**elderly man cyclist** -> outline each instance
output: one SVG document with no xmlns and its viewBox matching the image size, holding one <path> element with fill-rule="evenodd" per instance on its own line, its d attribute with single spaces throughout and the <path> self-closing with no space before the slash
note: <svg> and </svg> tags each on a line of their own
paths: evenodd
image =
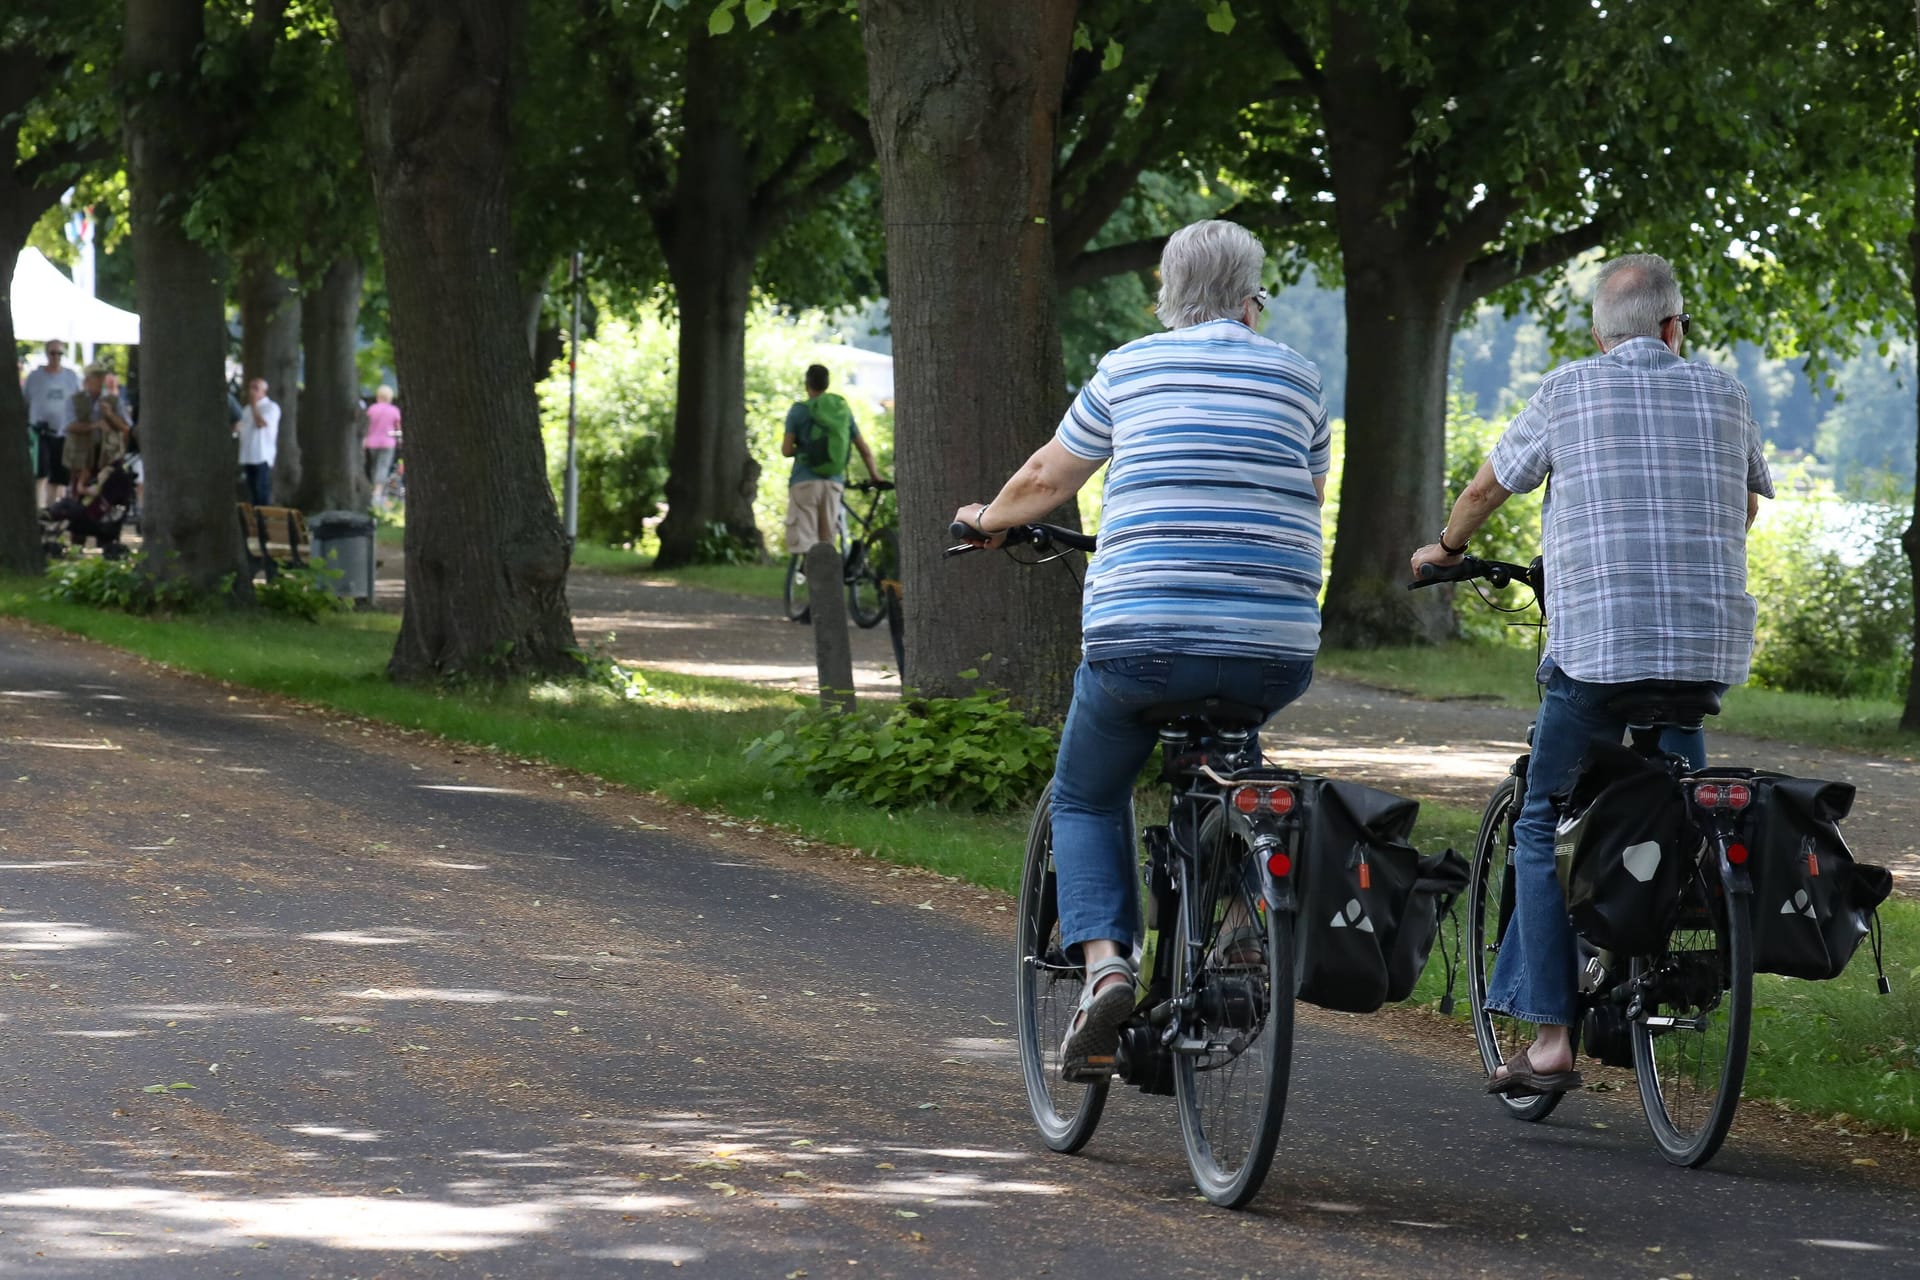
<svg viewBox="0 0 1920 1280">
<path fill-rule="evenodd" d="M 1084 651 L 1056 765 L 1051 817 L 1063 944 L 1082 954 L 1086 989 L 1061 1050 L 1061 1073 L 1075 1079 L 1106 1075 L 1133 1002 L 1132 952 L 1141 930 L 1136 855 L 1127 842 L 1132 785 L 1156 738 L 1140 712 L 1155 703 L 1219 696 L 1273 712 L 1305 692 L 1318 646 L 1322 503 L 1330 437 L 1318 370 L 1299 354 L 1256 333 L 1265 250 L 1249 232 L 1227 221 L 1205 221 L 1179 230 L 1164 249 L 1157 313 L 1168 329 L 1107 354 L 1050 439 L 988 502 L 962 506 L 954 517 L 990 535 L 1047 516 L 1108 463 L 1099 550 L 1086 578 L 1083 611 Z"/>
<path fill-rule="evenodd" d="M 1669 263 L 1642 253 L 1611 259 L 1601 269 L 1592 307 L 1592 334 L 1602 354 L 1554 370 L 1507 429 L 1453 508 L 1436 542 L 1414 552 L 1411 566 L 1456 564 L 1477 529 L 1508 497 L 1552 480 L 1543 518 L 1545 577 L 1552 602 L 1550 637 L 1540 674 L 1545 690 L 1537 719 L 1526 795 L 1515 831 L 1516 910 L 1488 983 L 1487 1008 L 1538 1026 L 1537 1039 L 1494 1073 L 1489 1092 L 1523 1094 L 1578 1089 L 1570 1030 L 1575 1014 L 1577 949 L 1554 868 L 1552 793 L 1567 785 L 1590 744 L 1621 741 L 1626 724 L 1606 710 L 1610 687 L 1646 680 L 1689 682 L 1723 689 L 1748 678 L 1756 605 L 1746 590 L 1746 533 L 1772 484 L 1745 389 L 1732 376 L 1679 356 L 1691 322 Z M 1668 730 L 1665 747 L 1703 765 L 1704 735 Z"/>
</svg>

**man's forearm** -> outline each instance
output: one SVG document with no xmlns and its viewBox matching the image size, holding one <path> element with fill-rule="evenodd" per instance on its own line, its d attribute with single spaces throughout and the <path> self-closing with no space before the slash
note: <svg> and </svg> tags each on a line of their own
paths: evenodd
<svg viewBox="0 0 1920 1280">
<path fill-rule="evenodd" d="M 1473 479 L 1456 500 L 1445 525 L 1446 545 L 1463 548 L 1486 521 L 1512 494 L 1494 478 L 1490 463 L 1484 463 Z"/>
</svg>

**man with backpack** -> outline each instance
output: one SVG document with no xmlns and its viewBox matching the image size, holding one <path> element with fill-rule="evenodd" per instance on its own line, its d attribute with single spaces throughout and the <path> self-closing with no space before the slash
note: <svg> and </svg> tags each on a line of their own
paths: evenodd
<svg viewBox="0 0 1920 1280">
<path fill-rule="evenodd" d="M 837 543 L 840 531 L 842 494 L 850 451 L 857 448 L 870 479 L 882 479 L 868 443 L 862 438 L 846 398 L 828 391 L 830 376 L 824 365 L 810 365 L 804 377 L 808 399 L 795 403 L 787 415 L 781 453 L 794 459 L 789 488 L 789 507 L 785 531 L 788 552 L 802 556 L 817 542 Z"/>
</svg>

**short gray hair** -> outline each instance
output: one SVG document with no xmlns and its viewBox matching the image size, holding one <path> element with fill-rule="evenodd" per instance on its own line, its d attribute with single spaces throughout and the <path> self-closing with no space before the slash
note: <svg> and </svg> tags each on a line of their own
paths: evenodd
<svg viewBox="0 0 1920 1280">
<path fill-rule="evenodd" d="M 1225 220 L 1206 220 L 1189 225 L 1171 235 L 1161 257 L 1159 294 L 1155 310 L 1167 328 L 1178 328 L 1225 318 L 1236 318 L 1246 300 L 1259 292 L 1266 251 L 1258 239 L 1240 225 Z"/>
<path fill-rule="evenodd" d="M 1592 306 L 1592 327 L 1603 344 L 1642 336 L 1659 338 L 1663 322 L 1683 310 L 1681 291 L 1669 262 L 1654 254 L 1628 254 L 1607 260 L 1600 269 Z"/>
</svg>

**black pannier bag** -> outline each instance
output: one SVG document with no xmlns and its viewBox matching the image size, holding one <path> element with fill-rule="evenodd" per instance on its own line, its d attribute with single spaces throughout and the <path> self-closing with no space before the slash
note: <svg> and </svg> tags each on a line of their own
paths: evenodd
<svg viewBox="0 0 1920 1280">
<path fill-rule="evenodd" d="M 1411 994 L 1437 936 L 1440 921 L 1469 879 L 1467 862 L 1451 850 L 1424 858 L 1406 841 L 1419 811 L 1417 802 L 1353 783 L 1315 777 L 1302 782 L 1307 820 L 1302 846 L 1297 938 L 1298 999 L 1323 1007 L 1348 1012 L 1369 1012 Z"/>
<path fill-rule="evenodd" d="M 1553 844 L 1569 915 L 1576 933 L 1597 947 L 1623 956 L 1654 952 L 1663 945 L 1680 911 L 1682 890 L 1701 849 L 1681 784 L 1665 767 L 1620 744 L 1601 744 L 1589 749 L 1569 787 L 1552 797 L 1559 815 Z"/>
<path fill-rule="evenodd" d="M 1755 971 L 1813 980 L 1838 978 L 1861 943 L 1877 926 L 1877 907 L 1892 891 L 1892 876 L 1885 868 L 1855 863 L 1838 827 L 1854 800 L 1855 788 L 1850 784 L 1761 773 L 1750 775 L 1754 794 L 1741 830 L 1750 846 Z"/>
</svg>

